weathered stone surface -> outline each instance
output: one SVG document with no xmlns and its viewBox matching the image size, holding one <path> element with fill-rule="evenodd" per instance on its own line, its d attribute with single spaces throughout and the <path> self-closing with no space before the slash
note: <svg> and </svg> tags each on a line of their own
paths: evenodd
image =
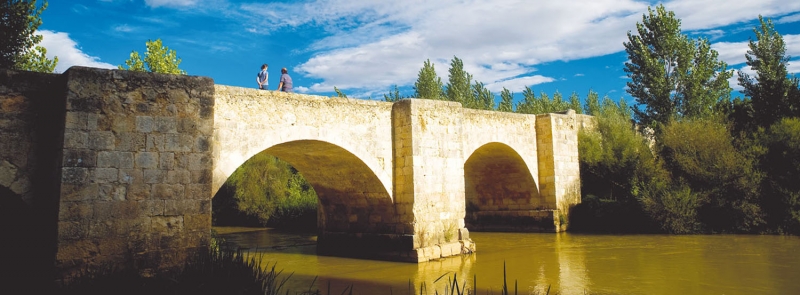
<svg viewBox="0 0 800 295">
<path fill-rule="evenodd" d="M 30 96 L 32 86 L 13 86 L 15 72 L 0 71 L 0 132 L 0 184 L 30 196 L 39 187 L 32 177 L 38 169 L 58 169 L 48 187 L 54 187 L 51 208 L 58 208 L 56 264 L 68 273 L 79 267 L 99 266 L 101 262 L 123 263 L 132 253 L 135 267 L 159 269 L 180 265 L 187 253 L 209 244 L 212 196 L 235 169 L 254 155 L 264 152 L 288 161 L 303 174 L 316 191 L 320 202 L 320 250 L 349 249 L 355 256 L 418 262 L 476 251 L 466 227 L 469 220 L 552 224 L 545 230 L 560 231 L 566 227 L 557 220 L 580 200 L 576 130 L 593 126 L 592 120 L 572 113 L 534 116 L 464 109 L 459 103 L 424 100 L 403 100 L 396 103 L 312 96 L 215 85 L 209 78 L 114 71 L 73 67 L 66 74 L 44 76 L 63 88 Z M 46 94 L 60 100 L 62 106 L 44 110 L 35 102 Z M 58 122 L 44 131 L 33 119 L 43 114 Z"/>
</svg>

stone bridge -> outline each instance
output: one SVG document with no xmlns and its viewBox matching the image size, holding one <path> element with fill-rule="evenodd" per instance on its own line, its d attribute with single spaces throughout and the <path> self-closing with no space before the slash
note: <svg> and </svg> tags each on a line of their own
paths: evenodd
<svg viewBox="0 0 800 295">
<path fill-rule="evenodd" d="M 569 112 L 565 114 L 526 115 L 467 109 L 454 102 L 408 99 L 393 103 L 284 93 L 218 85 L 208 78 L 73 67 L 62 75 L 0 71 L 0 185 L 5 193 L 0 198 L 3 212 L 24 208 L 39 220 L 40 234 L 35 240 L 50 246 L 51 260 L 62 274 L 109 263 L 156 269 L 179 265 L 188 255 L 209 245 L 211 221 L 211 198 L 235 170 L 255 154 L 268 153 L 289 162 L 302 173 L 318 194 L 318 251 L 323 254 L 418 262 L 475 251 L 467 230 L 538 231 L 564 231 L 568 208 L 580 201 L 577 132 L 590 118 Z"/>
</svg>

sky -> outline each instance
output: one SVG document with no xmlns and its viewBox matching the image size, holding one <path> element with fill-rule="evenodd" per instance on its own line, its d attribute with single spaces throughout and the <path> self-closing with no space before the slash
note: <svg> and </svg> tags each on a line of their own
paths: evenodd
<svg viewBox="0 0 800 295">
<path fill-rule="evenodd" d="M 693 38 L 707 38 L 729 69 L 753 73 L 745 63 L 748 41 L 755 38 L 753 31 L 760 15 L 771 19 L 786 43 L 786 52 L 791 58 L 788 68 L 790 73 L 800 74 L 800 0 L 676 0 L 663 2 L 624 0 L 401 0 L 307 0 L 291 1 L 223 0 L 51 0 L 42 17 L 43 23 L 37 32 L 45 37 L 41 44 L 48 49 L 48 57 L 57 56 L 59 61 L 56 71 L 63 72 L 75 65 L 114 69 L 125 62 L 132 51 L 145 52 L 145 41 L 159 39 L 183 60 L 179 67 L 191 75 L 212 77 L 217 84 L 257 88 L 255 76 L 263 63 L 269 64 L 269 88 L 276 89 L 281 68 L 286 67 L 293 79 L 296 92 L 333 97 L 335 86 L 350 97 L 379 100 L 397 84 L 402 95 L 412 96 L 414 83 L 425 60 L 430 60 L 445 84 L 451 59 L 455 56 L 463 60 L 465 70 L 497 95 L 504 87 L 514 92 L 517 100 L 526 86 L 551 96 L 557 91 L 566 97 L 575 91 L 583 100 L 590 90 L 615 99 L 634 100 L 625 92 L 627 79 L 623 64 L 628 60 L 623 44 L 649 7 L 662 3 L 680 19 L 683 32 Z M 735 75 L 730 81 L 733 97 L 742 96 Z"/>
</svg>

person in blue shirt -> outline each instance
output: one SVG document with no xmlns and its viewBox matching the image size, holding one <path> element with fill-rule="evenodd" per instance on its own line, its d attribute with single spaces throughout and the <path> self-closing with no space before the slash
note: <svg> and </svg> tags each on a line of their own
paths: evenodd
<svg viewBox="0 0 800 295">
<path fill-rule="evenodd" d="M 278 89 L 279 91 L 288 92 L 293 92 L 292 87 L 292 79 L 288 74 L 288 72 L 286 68 L 282 68 L 281 71 L 281 75 L 279 84 Z"/>
<path fill-rule="evenodd" d="M 259 89 L 266 90 L 268 89 L 268 74 L 267 70 L 268 66 L 267 64 L 263 64 L 261 67 L 261 71 L 257 74 L 257 82 L 259 86 Z"/>
</svg>

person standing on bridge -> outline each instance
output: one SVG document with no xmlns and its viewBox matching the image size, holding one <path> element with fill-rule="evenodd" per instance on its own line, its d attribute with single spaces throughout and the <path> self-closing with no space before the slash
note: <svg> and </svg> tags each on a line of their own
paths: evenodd
<svg viewBox="0 0 800 295">
<path fill-rule="evenodd" d="M 268 88 L 268 71 L 267 73 L 268 65 L 264 63 L 261 67 L 261 71 L 257 74 L 257 82 L 259 86 L 259 89 L 263 90 L 267 90 Z"/>
<path fill-rule="evenodd" d="M 292 87 L 293 86 L 292 79 L 288 74 L 287 69 L 282 67 L 281 72 L 280 80 L 278 88 L 279 91 L 288 92 L 293 92 Z"/>
</svg>

